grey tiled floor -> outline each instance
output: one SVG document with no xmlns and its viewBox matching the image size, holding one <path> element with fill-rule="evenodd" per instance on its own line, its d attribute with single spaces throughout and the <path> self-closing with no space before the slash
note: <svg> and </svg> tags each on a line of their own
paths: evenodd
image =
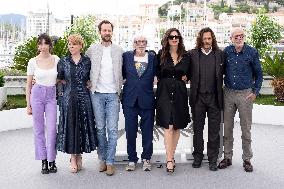
<svg viewBox="0 0 284 189">
<path fill-rule="evenodd" d="M 32 129 L 23 129 L 14 131 L 0 132 L 0 189 L 42 189 L 49 188 L 56 189 L 89 188 L 96 189 L 113 188 L 117 189 L 121 188 L 125 189 L 127 188 L 144 189 L 153 188 L 157 189 L 162 188 L 189 189 L 198 188 L 221 188 L 254 188 L 261 189 L 267 188 L 271 189 L 280 188 L 284 189 L 284 126 L 262 125 L 252 125 L 254 159 L 253 157 L 252 162 L 256 171 L 250 173 L 245 173 L 242 168 L 241 149 L 241 137 L 240 128 L 237 123 L 235 130 L 235 147 L 233 161 L 233 165 L 227 169 L 214 172 L 208 171 L 208 163 L 204 162 L 200 169 L 193 169 L 189 160 L 181 159 L 177 165 L 176 172 L 172 175 L 167 175 L 164 168 L 157 168 L 158 164 L 154 164 L 152 172 L 142 172 L 140 164 L 135 172 L 128 172 L 124 171 L 124 164 L 118 164 L 116 174 L 111 177 L 97 171 L 98 167 L 97 153 L 83 154 L 83 165 L 84 169 L 78 174 L 71 174 L 69 171 L 69 156 L 59 152 L 57 157 L 58 173 L 54 174 L 44 175 L 40 174 L 41 162 L 34 160 L 33 138 Z"/>
</svg>

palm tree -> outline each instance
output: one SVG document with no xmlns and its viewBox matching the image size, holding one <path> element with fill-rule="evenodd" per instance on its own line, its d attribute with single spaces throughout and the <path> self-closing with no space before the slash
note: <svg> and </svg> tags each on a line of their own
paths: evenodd
<svg viewBox="0 0 284 189">
<path fill-rule="evenodd" d="M 277 101 L 284 102 L 284 52 L 281 54 L 277 52 L 276 53 L 272 58 L 267 52 L 262 62 L 262 65 L 264 73 L 274 78 L 271 83 L 271 84 L 274 89 L 274 93 Z"/>
</svg>

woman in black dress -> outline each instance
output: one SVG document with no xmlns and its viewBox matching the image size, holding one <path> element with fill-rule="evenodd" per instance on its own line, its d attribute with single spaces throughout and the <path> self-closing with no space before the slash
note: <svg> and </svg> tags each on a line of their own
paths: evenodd
<svg viewBox="0 0 284 189">
<path fill-rule="evenodd" d="M 167 172 L 174 172 L 175 165 L 174 156 L 176 148 L 180 135 L 180 129 L 185 129 L 190 121 L 189 109 L 188 104 L 188 98 L 186 86 L 189 70 L 189 62 L 190 60 L 187 54 L 183 43 L 183 39 L 178 29 L 172 28 L 167 30 L 162 40 L 162 48 L 158 54 L 159 66 L 158 71 L 157 98 L 157 102 L 156 119 L 157 125 L 164 128 L 164 140 L 166 151 L 166 158 L 167 162 L 166 167 Z"/>
<path fill-rule="evenodd" d="M 95 123 L 94 120 L 89 90 L 87 87 L 87 83 L 89 79 L 91 64 L 90 59 L 80 53 L 83 46 L 83 40 L 81 36 L 76 34 L 68 36 L 68 48 L 71 54 L 70 55 L 59 60 L 57 71 L 58 71 L 59 89 L 59 103 L 60 113 L 57 140 L 57 149 L 71 155 L 70 164 L 71 162 L 71 172 L 74 173 L 78 172 L 82 167 L 82 159 L 81 155 L 83 152 L 88 153 L 96 149 L 97 144 Z"/>
</svg>

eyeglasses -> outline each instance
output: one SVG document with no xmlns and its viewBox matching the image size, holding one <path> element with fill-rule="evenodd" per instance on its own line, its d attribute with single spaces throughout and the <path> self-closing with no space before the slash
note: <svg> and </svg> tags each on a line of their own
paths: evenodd
<svg viewBox="0 0 284 189">
<path fill-rule="evenodd" d="M 181 36 L 175 35 L 169 35 L 168 38 L 170 40 L 177 39 L 181 39 Z"/>
<path fill-rule="evenodd" d="M 234 36 L 234 38 L 235 40 L 240 39 L 242 39 L 246 36 L 243 34 L 238 35 Z"/>
<path fill-rule="evenodd" d="M 147 41 L 146 40 L 138 40 L 133 42 L 136 44 L 145 44 L 143 45 L 147 44 Z"/>
</svg>

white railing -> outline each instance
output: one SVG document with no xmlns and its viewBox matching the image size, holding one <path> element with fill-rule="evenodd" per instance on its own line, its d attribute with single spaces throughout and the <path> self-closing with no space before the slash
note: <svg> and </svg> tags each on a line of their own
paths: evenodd
<svg viewBox="0 0 284 189">
<path fill-rule="evenodd" d="M 3 68 L 11 66 L 13 64 L 13 60 L 14 56 L 13 54 L 0 54 L 0 68 Z"/>
</svg>

